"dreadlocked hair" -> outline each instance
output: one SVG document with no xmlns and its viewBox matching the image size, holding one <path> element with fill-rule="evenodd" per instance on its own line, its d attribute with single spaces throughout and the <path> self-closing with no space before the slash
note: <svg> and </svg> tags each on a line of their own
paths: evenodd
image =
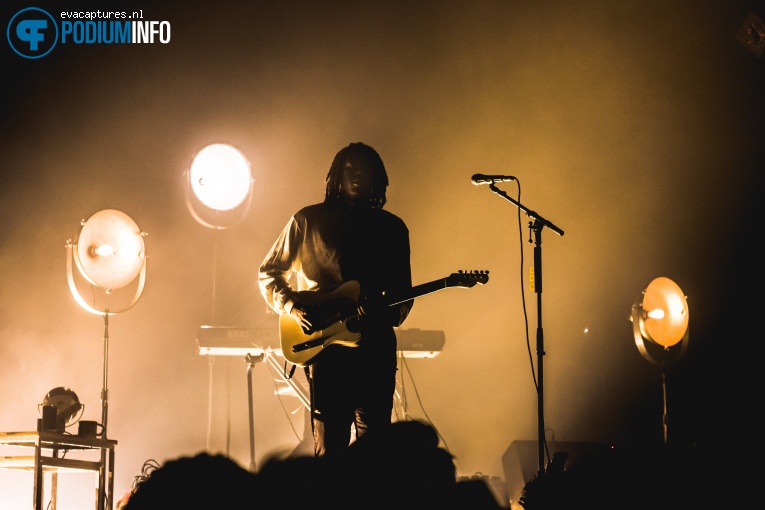
<svg viewBox="0 0 765 510">
<path fill-rule="evenodd" d="M 336 154 L 326 178 L 325 203 L 341 203 L 341 183 L 344 167 L 349 158 L 353 156 L 365 159 L 370 165 L 374 173 L 374 179 L 368 202 L 369 207 L 375 209 L 382 209 L 386 201 L 386 189 L 389 183 L 387 174 L 382 160 L 376 150 L 369 146 L 360 142 L 355 142 L 342 149 Z"/>
</svg>

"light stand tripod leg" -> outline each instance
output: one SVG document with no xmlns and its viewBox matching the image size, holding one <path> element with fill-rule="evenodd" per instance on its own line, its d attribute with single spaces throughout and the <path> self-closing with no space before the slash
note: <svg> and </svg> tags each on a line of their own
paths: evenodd
<svg viewBox="0 0 765 510">
<path fill-rule="evenodd" d="M 103 384 L 101 394 L 102 413 L 101 420 L 102 429 L 101 436 L 103 440 L 107 439 L 108 403 L 108 347 L 109 335 L 108 331 L 109 311 L 105 309 L 104 316 L 104 350 L 103 373 Z M 100 461 L 97 494 L 97 510 L 103 510 L 105 507 L 106 490 L 105 483 L 107 476 L 106 468 L 107 464 L 107 455 L 106 450 L 102 448 L 100 452 Z"/>
<path fill-rule="evenodd" d="M 108 385 L 107 381 L 108 377 L 108 342 L 109 338 L 108 329 L 108 321 L 109 313 L 107 309 L 104 315 L 104 345 L 103 378 L 103 383 L 101 395 L 102 413 L 101 421 L 102 429 L 102 438 L 106 439 L 107 437 L 108 398 Z"/>
<path fill-rule="evenodd" d="M 250 471 L 255 473 L 256 469 L 254 443 L 254 419 L 253 406 L 252 383 L 252 374 L 253 364 L 249 363 L 247 371 L 248 385 L 248 397 L 249 419 L 250 447 Z"/>
</svg>

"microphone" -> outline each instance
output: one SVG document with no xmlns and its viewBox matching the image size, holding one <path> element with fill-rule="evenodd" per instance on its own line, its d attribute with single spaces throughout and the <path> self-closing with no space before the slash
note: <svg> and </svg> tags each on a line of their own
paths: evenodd
<svg viewBox="0 0 765 510">
<path fill-rule="evenodd" d="M 517 180 L 516 177 L 508 175 L 494 175 L 474 174 L 471 178 L 474 185 L 488 184 L 492 184 L 496 182 L 509 182 Z"/>
</svg>

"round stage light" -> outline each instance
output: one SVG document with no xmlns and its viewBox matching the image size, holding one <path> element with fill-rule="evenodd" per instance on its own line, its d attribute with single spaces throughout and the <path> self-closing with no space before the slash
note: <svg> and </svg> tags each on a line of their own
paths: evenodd
<svg viewBox="0 0 765 510">
<path fill-rule="evenodd" d="M 83 223 L 77 242 L 77 262 L 83 276 L 94 285 L 108 290 L 121 288 L 129 284 L 138 276 L 145 262 L 145 249 L 143 235 L 134 221 L 125 213 L 111 208 L 96 213 Z"/>
<path fill-rule="evenodd" d="M 84 410 L 84 405 L 80 403 L 79 398 L 73 390 L 65 387 L 56 387 L 48 392 L 40 405 L 40 409 L 44 406 L 52 406 L 56 408 L 56 414 L 57 430 L 62 431 L 66 427 L 72 425 L 78 421 Z"/>
<path fill-rule="evenodd" d="M 645 339 L 665 347 L 670 347 L 681 341 L 685 336 L 688 330 L 689 314 L 687 299 L 678 285 L 670 279 L 665 277 L 658 277 L 652 281 L 644 291 L 642 302 L 639 306 L 642 311 L 639 318 L 640 333 Z"/>
<path fill-rule="evenodd" d="M 248 161 L 240 151 L 228 144 L 213 144 L 204 148 L 195 156 L 189 172 L 190 184 L 194 194 L 203 205 L 218 211 L 229 211 L 241 205 L 249 195 L 252 185 L 251 169 Z"/>
</svg>

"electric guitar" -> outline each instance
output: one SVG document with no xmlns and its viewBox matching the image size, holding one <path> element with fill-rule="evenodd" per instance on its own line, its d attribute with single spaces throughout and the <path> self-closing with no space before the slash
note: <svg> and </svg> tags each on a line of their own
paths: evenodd
<svg viewBox="0 0 765 510">
<path fill-rule="evenodd" d="M 358 322 L 358 301 L 361 289 L 359 282 L 352 280 L 342 284 L 330 292 L 302 291 L 298 293 L 299 300 L 308 305 L 321 308 L 319 315 L 323 319 L 317 330 L 306 332 L 290 314 L 282 313 L 279 318 L 279 332 L 281 349 L 285 359 L 298 366 L 306 366 L 313 362 L 316 355 L 329 345 L 335 344 L 350 347 L 357 347 L 361 336 L 357 328 Z M 427 294 L 450 287 L 459 287 L 468 288 L 489 282 L 489 271 L 476 271 L 466 272 L 460 271 L 447 277 L 416 286 L 399 296 L 383 296 L 383 303 L 389 306 L 394 306 Z"/>
</svg>

